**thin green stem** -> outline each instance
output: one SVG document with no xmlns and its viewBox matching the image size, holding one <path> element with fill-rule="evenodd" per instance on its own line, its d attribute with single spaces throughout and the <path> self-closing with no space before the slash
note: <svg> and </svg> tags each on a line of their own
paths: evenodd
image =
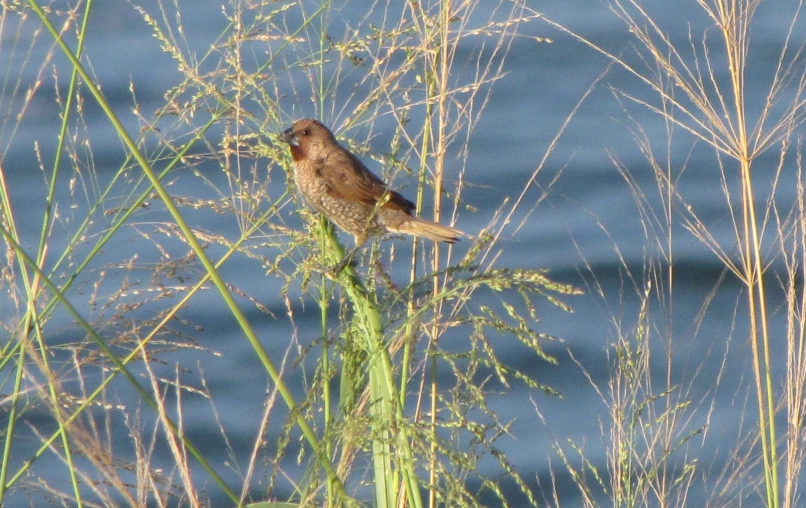
<svg viewBox="0 0 806 508">
<path fill-rule="evenodd" d="M 92 94 L 116 130 L 147 176 L 188 243 L 209 275 L 224 301 L 271 378 L 277 385 L 279 393 L 289 408 L 293 410 L 297 406 L 293 396 L 282 382 L 278 371 L 269 358 L 247 319 L 237 304 L 229 289 L 209 258 L 205 250 L 179 211 L 168 193 L 144 156 L 122 125 L 103 95 L 50 22 L 44 12 L 37 4 L 35 0 L 28 0 L 30 4 L 67 57 L 85 81 L 85 85 Z M 340 497 L 346 500 L 347 494 L 318 441 L 317 437 L 300 412 L 297 411 L 295 417 L 297 423 L 329 477 L 337 487 Z"/>
<path fill-rule="evenodd" d="M 0 505 L 2 505 L 7 487 L 6 480 L 8 473 L 8 466 L 10 462 L 12 444 L 17 421 L 18 404 L 21 391 L 21 384 L 24 370 L 25 358 L 25 348 L 20 346 L 17 359 L 14 387 L 11 395 L 10 406 L 6 428 L 3 452 L 3 460 L 0 466 Z M 25 339 L 22 337 L 20 342 Z M 13 484 L 13 480 L 9 485 Z"/>
<path fill-rule="evenodd" d="M 736 119 L 739 160 L 742 183 L 744 253 L 745 261 L 744 265 L 746 281 L 748 285 L 748 298 L 752 347 L 754 356 L 754 368 L 759 408 L 759 423 L 765 474 L 765 482 L 768 506 L 779 507 L 777 451 L 775 416 L 775 395 L 771 379 L 771 362 L 769 348 L 769 338 L 763 270 L 764 262 L 760 247 L 761 241 L 755 208 L 755 195 L 753 191 L 750 152 L 746 127 L 744 96 L 744 84 L 745 60 L 743 56 L 743 45 L 746 41 L 745 37 L 738 36 L 739 24 L 747 21 L 739 17 L 736 11 L 729 13 L 725 12 L 723 18 L 731 21 L 722 31 L 726 47 L 731 78 Z M 759 352 L 758 341 L 762 344 L 763 360 Z"/>
<path fill-rule="evenodd" d="M 110 352 L 110 359 L 117 364 L 118 368 L 109 373 L 100 384 L 65 421 L 63 426 L 45 441 L 41 447 L 20 469 L 8 483 L 9 486 L 22 476 L 33 464 L 38 457 L 48 450 L 51 444 L 56 438 L 64 433 L 64 429 L 73 421 L 103 393 L 109 383 L 121 372 L 132 382 L 132 376 L 125 367 L 137 357 L 144 354 L 146 345 L 160 332 L 203 286 L 209 282 L 210 274 L 206 273 L 154 327 L 151 332 L 138 342 L 138 346 L 123 359 L 119 360 Z M 204 468 L 226 492 L 228 487 L 212 468 L 198 451 L 177 428 L 173 422 L 166 418 L 166 424 L 171 432 L 178 436 Z M 216 268 L 221 267 L 260 226 L 270 214 L 276 213 L 277 205 L 275 204 L 240 237 L 229 249 L 216 264 Z M 156 410 L 156 403 L 135 380 L 133 385 L 143 395 L 146 402 Z M 49 279 L 45 278 L 46 284 L 50 286 L 58 296 L 58 291 Z M 285 198 L 285 194 L 276 200 L 279 204 Z M 88 329 L 90 336 L 94 338 L 92 329 Z M 103 351 L 105 344 L 99 344 Z M 235 496 L 234 491 L 230 497 Z M 70 304 L 65 301 L 65 306 Z"/>
<path fill-rule="evenodd" d="M 112 361 L 119 372 L 123 373 L 145 402 L 157 412 L 157 404 L 145 389 L 128 370 L 123 362 L 112 352 L 104 341 L 52 281 L 42 271 L 35 262 L 21 247 L 7 230 L 0 228 L 0 232 L 15 252 L 37 275 L 74 318 L 107 357 Z M 76 418 L 72 415 L 60 427 L 34 456 L 25 463 L 14 477 L 6 484 L 6 488 L 13 484 L 50 445 L 56 437 L 63 435 L 65 428 Z M 232 500 L 238 503 L 238 497 L 226 484 L 191 443 L 185 439 L 185 445 L 217 482 Z M 174 434 L 182 436 L 174 423 L 166 418 L 166 422 Z M 139 348 L 132 353 L 132 355 L 141 353 Z"/>
<path fill-rule="evenodd" d="M 412 450 L 402 406 L 399 402 L 400 395 L 396 391 L 393 366 L 387 345 L 384 340 L 384 326 L 381 314 L 352 267 L 348 265 L 336 279 L 346 292 L 353 306 L 358 326 L 366 340 L 370 386 L 370 413 L 372 417 L 373 439 L 373 461 L 375 476 L 376 503 L 380 506 L 393 506 L 398 495 L 397 478 L 402 475 L 408 500 L 414 507 L 421 508 L 422 504 L 414 462 L 414 454 Z M 331 229 L 328 236 L 331 249 L 343 256 L 343 251 L 334 233 Z M 392 453 L 396 456 L 396 464 L 392 463 Z"/>
<path fill-rule="evenodd" d="M 330 294 L 327 281 L 324 277 L 320 286 L 319 300 L 322 344 L 322 368 L 324 411 L 324 435 L 328 436 L 325 440 L 325 452 L 328 458 L 333 457 L 332 444 L 330 437 L 332 429 L 332 411 L 330 389 L 331 369 L 330 358 L 328 324 L 328 314 Z M 323 266 L 328 262 L 324 254 L 326 251 L 326 218 L 320 217 L 320 248 Z M 328 506 L 333 506 L 335 487 L 328 478 L 327 487 Z"/>
<path fill-rule="evenodd" d="M 40 317 L 37 312 L 36 305 L 39 284 L 29 285 L 26 278 L 26 289 L 29 299 L 29 315 L 33 317 L 33 321 L 38 339 L 42 362 L 48 382 L 52 403 L 53 412 L 60 427 L 64 452 L 77 506 L 82 507 L 83 503 L 74 464 L 67 430 L 64 425 L 59 398 L 50 367 L 47 346 L 42 335 Z M 61 161 L 68 125 L 71 115 L 78 74 L 75 68 L 71 72 L 70 81 L 62 114 L 62 121 L 47 194 L 45 210 L 36 257 L 37 266 L 44 266 L 47 237 L 54 209 L 55 193 L 57 186 Z M 78 34 L 76 56 L 80 60 L 83 51 L 86 33 L 94 0 L 88 0 L 84 10 L 81 27 Z M 0 480 L 0 485 L 5 485 L 5 475 Z"/>
</svg>

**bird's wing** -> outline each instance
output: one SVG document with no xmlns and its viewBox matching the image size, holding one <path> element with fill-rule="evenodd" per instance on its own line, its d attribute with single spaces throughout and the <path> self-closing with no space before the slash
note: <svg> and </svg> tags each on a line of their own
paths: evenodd
<svg viewBox="0 0 806 508">
<path fill-rule="evenodd" d="M 328 192 L 331 196 L 341 199 L 352 201 L 360 201 L 373 206 L 382 201 L 381 207 L 402 210 L 410 213 L 414 211 L 415 205 L 398 193 L 388 188 L 386 184 L 369 170 L 357 157 L 343 149 L 331 152 L 322 166 L 319 174 L 325 179 L 328 185 Z"/>
</svg>

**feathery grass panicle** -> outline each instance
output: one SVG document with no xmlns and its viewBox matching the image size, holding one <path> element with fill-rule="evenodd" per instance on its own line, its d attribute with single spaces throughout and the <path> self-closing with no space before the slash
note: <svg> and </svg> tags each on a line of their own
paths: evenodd
<svg viewBox="0 0 806 508">
<path fill-rule="evenodd" d="M 802 23 L 802 2 L 782 3 L 753 0 L 721 0 L 689 2 L 695 17 L 689 20 L 688 40 L 680 42 L 671 37 L 666 22 L 675 22 L 646 2 L 631 0 L 609 0 L 608 5 L 632 39 L 628 50 L 617 54 L 606 49 L 595 39 L 548 19 L 549 24 L 604 56 L 635 81 L 611 89 L 624 110 L 626 123 L 655 178 L 648 186 L 615 153 L 610 157 L 634 195 L 646 239 L 647 258 L 639 273 L 622 258 L 622 267 L 644 305 L 634 330 L 625 330 L 615 314 L 614 372 L 609 387 L 598 387 L 604 403 L 612 409 L 612 422 L 603 429 L 610 458 L 609 481 L 597 470 L 585 478 L 564 452 L 562 456 L 590 507 L 595 483 L 622 506 L 683 505 L 693 484 L 710 494 L 713 505 L 762 504 L 769 506 L 796 506 L 800 497 L 799 482 L 803 451 L 801 357 L 803 285 L 792 282 L 801 277 L 803 258 L 800 141 L 806 110 L 806 74 L 798 28 Z M 673 363 L 678 346 L 671 335 L 676 323 L 675 290 L 683 279 L 679 265 L 680 226 L 701 243 L 724 269 L 689 330 L 697 338 L 714 299 L 728 290 L 722 283 L 732 274 L 743 286 L 729 334 L 720 338 L 725 357 L 714 379 L 707 379 L 700 364 L 682 386 L 674 383 L 673 373 L 686 367 Z M 728 431 L 737 433 L 729 464 L 706 464 L 689 458 L 686 443 L 696 435 L 695 449 L 716 445 L 721 435 L 705 426 L 719 410 L 717 394 L 726 389 L 740 399 L 743 387 L 721 387 L 728 350 L 747 346 L 754 401 Z M 750 38 L 760 8 L 788 9 L 789 25 L 782 28 L 776 59 L 750 58 L 764 44 Z M 721 216 L 726 217 L 731 235 L 720 234 L 725 222 L 713 223 L 695 205 L 696 197 L 685 183 L 693 171 L 716 172 L 713 196 L 722 196 Z M 710 149 L 713 165 L 693 169 L 675 157 L 673 149 L 689 152 Z M 651 137 L 636 111 L 653 112 L 664 124 L 667 137 Z M 650 363 L 647 343 L 657 343 L 668 351 L 664 374 Z M 744 78 L 750 74 L 767 76 L 767 90 L 748 89 Z M 787 294 L 784 312 L 774 313 L 776 284 Z M 691 400 L 693 386 L 713 386 L 704 400 Z M 733 335 L 746 328 L 750 339 L 738 346 L 732 343 Z M 594 276 L 591 290 L 608 299 Z M 773 348 L 777 336 L 786 339 L 786 348 Z M 786 372 L 780 385 L 774 373 Z M 648 303 L 660 310 L 650 313 Z"/>
<path fill-rule="evenodd" d="M 42 217 L 21 217 L 13 207 L 19 198 L 0 166 L 0 225 L 6 262 L 0 267 L 2 326 L 11 339 L 3 345 L 2 368 L 6 410 L 0 503 L 26 498 L 80 505 L 244 505 L 254 500 L 284 500 L 301 505 L 354 506 L 372 500 L 377 506 L 470 505 L 489 495 L 508 503 L 499 475 L 511 480 L 532 504 L 538 503 L 527 481 L 496 444 L 511 428 L 490 407 L 487 396 L 516 382 L 554 394 L 551 388 L 500 359 L 493 341 L 507 337 L 533 358 L 554 362 L 541 345 L 552 338 L 538 330 L 542 301 L 571 310 L 560 298 L 579 291 L 549 279 L 545 271 L 494 266 L 501 230 L 464 243 L 462 254 L 414 241 L 405 248 L 369 248 L 360 276 L 351 267 L 331 280 L 320 271 L 345 254 L 332 229 L 295 202 L 286 151 L 273 136 L 303 110 L 328 122 L 351 149 L 383 163 L 386 179 L 406 186 L 418 203 L 433 202 L 433 220 L 454 224 L 473 207 L 462 201 L 470 139 L 522 27 L 538 18 L 520 2 L 375 2 L 363 17 L 339 21 L 338 7 L 330 3 L 231 2 L 222 8 L 218 32 L 210 31 L 201 52 L 188 36 L 191 12 L 174 3 L 115 7 L 135 11 L 153 42 L 139 50 L 170 62 L 177 72 L 166 80 L 162 106 L 148 112 L 138 91 L 139 76 L 130 77 L 128 107 L 110 103 L 93 68 L 107 65 L 81 52 L 96 2 L 79 2 L 72 11 L 34 0 L 4 4 L 0 32 L 11 48 L 0 53 L 4 68 L 23 63 L 4 77 L 0 139 L 5 154 L 34 101 L 53 122 L 32 150 L 44 176 Z M 237 363 L 266 370 L 263 379 L 231 387 L 258 419 L 243 418 L 237 430 L 222 408 L 222 382 L 240 375 L 226 368 L 239 350 L 252 352 Z M 121 142 L 116 167 L 96 168 L 96 103 Z M 408 282 L 384 270 L 393 263 L 410 263 Z M 319 312 L 319 338 L 310 340 L 310 308 Z M 478 469 L 486 456 L 498 467 L 492 476 Z M 381 132 L 391 135 L 388 151 L 372 140 Z M 274 357 L 268 342 L 288 344 L 283 355 Z M 40 145 L 59 139 L 52 161 Z M 21 78 L 31 69 L 39 78 L 27 89 Z M 335 377 L 341 379 L 339 400 L 330 398 Z M 36 414 L 50 423 L 41 426 L 28 417 Z M 465 48 L 471 49 L 469 60 L 456 61 Z M 201 440 L 199 428 L 217 429 Z M 39 223 L 41 232 L 30 237 L 30 226 Z M 205 315 L 215 308 L 217 327 Z M 259 294 L 250 281 L 263 278 Z M 40 446 L 25 448 L 32 435 Z M 58 85 L 69 74 L 69 90 Z M 43 98 L 51 86 L 55 101 Z"/>
</svg>

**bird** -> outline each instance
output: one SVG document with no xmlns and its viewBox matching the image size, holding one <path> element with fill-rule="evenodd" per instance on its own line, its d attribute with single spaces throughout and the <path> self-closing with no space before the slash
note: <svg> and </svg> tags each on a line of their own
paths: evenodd
<svg viewBox="0 0 806 508">
<path fill-rule="evenodd" d="M 464 236 L 463 231 L 414 216 L 416 205 L 391 188 L 381 179 L 369 170 L 355 155 L 339 144 L 332 132 L 318 120 L 306 118 L 298 120 L 280 135 L 280 139 L 289 145 L 293 164 L 294 181 L 305 201 L 329 220 L 354 237 L 355 246 L 352 252 L 342 260 L 342 264 L 349 261 L 352 256 L 369 238 L 389 233 L 400 233 L 432 240 L 438 242 L 454 243 Z"/>
</svg>

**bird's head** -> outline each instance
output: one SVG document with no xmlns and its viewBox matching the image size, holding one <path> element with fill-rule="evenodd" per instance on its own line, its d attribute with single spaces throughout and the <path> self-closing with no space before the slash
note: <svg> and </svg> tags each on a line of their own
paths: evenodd
<svg viewBox="0 0 806 508">
<path fill-rule="evenodd" d="M 313 119 L 303 119 L 297 121 L 288 129 L 281 134 L 280 139 L 290 145 L 293 160 L 295 161 L 307 158 L 317 158 L 327 148 L 332 145 L 336 145 L 335 138 L 328 128 L 318 121 Z"/>
</svg>

